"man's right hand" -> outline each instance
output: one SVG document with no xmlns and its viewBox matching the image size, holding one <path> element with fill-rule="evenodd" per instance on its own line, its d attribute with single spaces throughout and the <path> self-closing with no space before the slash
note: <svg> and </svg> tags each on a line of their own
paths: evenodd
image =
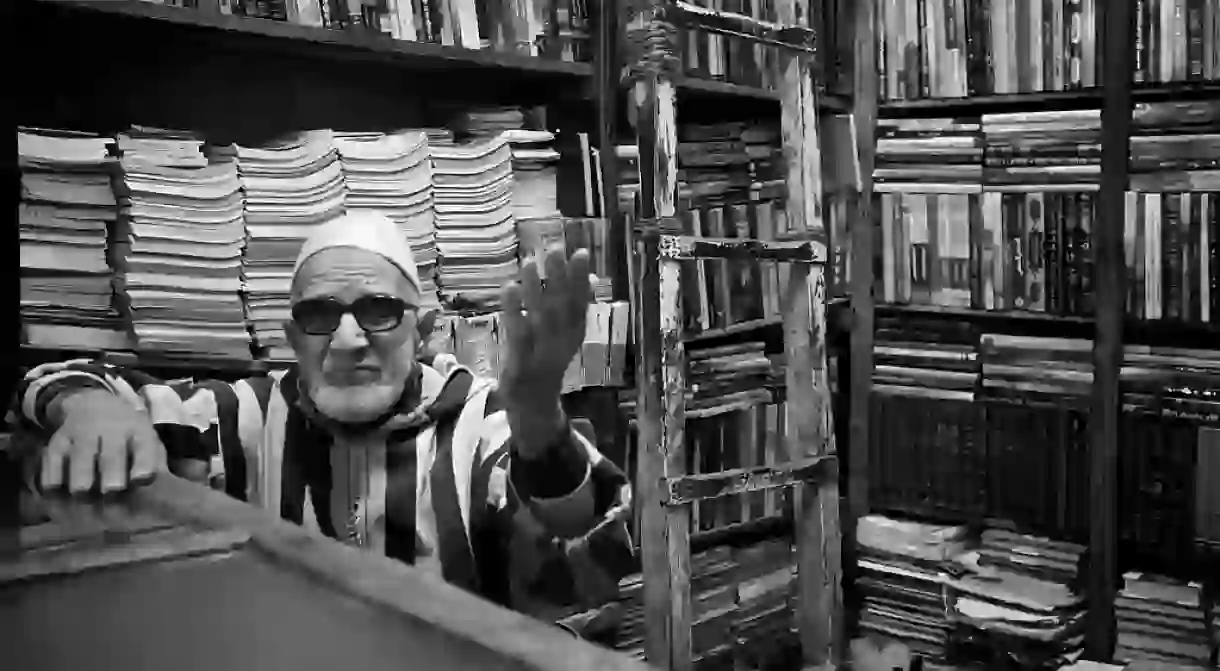
<svg viewBox="0 0 1220 671">
<path fill-rule="evenodd" d="M 42 457 L 41 470 L 41 486 L 44 491 L 66 488 L 73 494 L 82 494 L 98 489 L 102 494 L 118 491 L 149 481 L 159 472 L 165 470 L 166 452 L 148 416 L 108 391 L 83 389 L 52 402 L 47 415 L 54 433 Z"/>
</svg>

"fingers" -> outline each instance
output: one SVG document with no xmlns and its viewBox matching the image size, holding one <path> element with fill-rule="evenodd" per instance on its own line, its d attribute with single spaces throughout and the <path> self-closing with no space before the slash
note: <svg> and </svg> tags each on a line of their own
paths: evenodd
<svg viewBox="0 0 1220 671">
<path fill-rule="evenodd" d="M 519 284 L 521 288 L 524 309 L 528 312 L 540 310 L 542 305 L 543 292 L 538 265 L 536 259 L 529 259 L 522 267 L 519 277 Z"/>
<path fill-rule="evenodd" d="M 511 282 L 505 286 L 502 292 L 502 320 L 501 324 L 506 334 L 510 363 L 516 357 L 521 356 L 528 345 L 528 336 L 529 330 L 526 316 L 523 311 L 523 288 L 519 282 Z"/>
<path fill-rule="evenodd" d="M 44 491 L 56 490 L 64 486 L 65 463 L 72 449 L 72 442 L 68 433 L 61 430 L 55 432 L 49 442 L 41 460 L 41 469 L 40 484 Z"/>
<path fill-rule="evenodd" d="M 88 440 L 74 439 L 68 461 L 68 489 L 73 496 L 87 494 L 93 487 L 97 470 L 99 453 L 104 439 L 101 435 Z"/>
<path fill-rule="evenodd" d="M 582 317 L 587 313 L 587 307 L 592 297 L 592 290 L 590 280 L 590 259 L 588 251 L 580 248 L 569 260 L 567 269 L 568 277 L 568 287 L 570 302 L 569 309 L 577 313 Z"/>
<path fill-rule="evenodd" d="M 130 452 L 130 471 L 129 476 L 130 482 L 143 484 L 149 482 L 160 472 L 166 470 L 166 451 L 155 431 L 149 426 L 145 426 L 133 433 L 129 439 L 128 448 Z"/>
<path fill-rule="evenodd" d="M 129 440 L 124 436 L 109 435 L 101 438 L 97 460 L 100 491 L 103 495 L 124 489 L 127 485 L 129 466 Z M 89 483 L 90 489 L 93 483 Z"/>
</svg>

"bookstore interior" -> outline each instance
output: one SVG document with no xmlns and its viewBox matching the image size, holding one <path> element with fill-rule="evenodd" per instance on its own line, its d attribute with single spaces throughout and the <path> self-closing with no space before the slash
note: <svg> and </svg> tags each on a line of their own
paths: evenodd
<svg viewBox="0 0 1220 671">
<path fill-rule="evenodd" d="M 591 252 L 594 293 L 583 346 L 564 377 L 566 410 L 593 423 L 598 447 L 652 495 L 664 478 L 736 473 L 743 484 L 679 504 L 637 495 L 636 528 L 644 569 L 619 584 L 620 622 L 607 646 L 670 670 L 826 668 L 854 658 L 858 668 L 1033 669 L 1217 669 L 1220 608 L 1220 0 L 524 0 L 23 0 L 14 11 L 30 43 L 72 46 L 22 63 L 16 109 L 21 338 L 15 367 L 102 356 L 166 379 L 267 375 L 293 360 L 284 332 L 293 262 L 312 229 L 348 211 L 385 213 L 411 242 L 433 327 L 428 346 L 494 378 L 501 356 L 499 289 L 527 259 L 556 244 Z M 842 460 L 834 502 L 820 496 L 822 548 L 834 547 L 830 654 L 802 653 L 800 572 L 812 570 L 798 547 L 810 506 L 775 465 L 830 452 Z M 813 231 L 827 252 L 809 270 L 804 348 L 791 346 L 789 254 Z M 827 407 L 825 450 L 793 437 L 808 418 L 797 398 Z M 668 239 L 738 250 L 720 256 L 656 250 L 658 235 Z M 682 517 L 682 561 L 664 524 Z M 682 275 L 667 273 L 671 258 L 692 259 Z M 793 355 L 816 374 L 793 374 Z"/>
</svg>

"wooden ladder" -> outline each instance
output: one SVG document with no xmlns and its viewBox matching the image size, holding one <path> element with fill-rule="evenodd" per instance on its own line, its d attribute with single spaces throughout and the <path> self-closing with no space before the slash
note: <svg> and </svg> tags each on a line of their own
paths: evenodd
<svg viewBox="0 0 1220 671">
<path fill-rule="evenodd" d="M 634 296 L 638 325 L 639 458 L 636 482 L 639 490 L 647 658 L 652 665 L 672 671 L 693 669 L 690 530 L 693 506 L 697 501 L 780 487 L 795 487 L 793 503 L 797 575 L 796 622 L 806 668 L 835 668 L 840 661 L 843 634 L 838 471 L 833 435 L 825 343 L 826 234 L 822 213 L 822 180 L 813 66 L 816 47 L 808 0 L 778 0 L 779 24 L 703 8 L 675 0 L 628 0 L 626 25 L 636 48 L 632 102 L 635 106 L 641 189 L 635 240 L 638 263 Z M 684 236 L 677 215 L 676 59 L 672 41 L 678 24 L 772 45 L 780 50 L 782 134 L 787 171 L 788 232 L 778 241 Z M 706 474 L 690 475 L 685 448 L 685 403 L 687 364 L 683 339 L 681 278 L 683 262 L 703 259 L 792 263 L 782 301 L 787 403 L 784 464 Z"/>
</svg>

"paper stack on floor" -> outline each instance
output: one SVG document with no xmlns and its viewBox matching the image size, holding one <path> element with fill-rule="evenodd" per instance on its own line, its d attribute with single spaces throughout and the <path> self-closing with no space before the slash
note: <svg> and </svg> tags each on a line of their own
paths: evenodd
<svg viewBox="0 0 1220 671">
<path fill-rule="evenodd" d="M 347 191 L 346 206 L 348 211 L 367 210 L 377 211 L 395 221 L 410 242 L 421 283 L 421 312 L 440 309 L 435 281 L 437 258 L 431 165 L 426 135 L 424 131 L 410 130 L 385 135 L 380 133 L 362 134 L 336 133 L 335 143 L 340 159 Z"/>
<path fill-rule="evenodd" d="M 1135 572 L 1124 573 L 1124 587 L 1115 598 L 1118 638 L 1114 656 L 1116 660 L 1128 662 L 1145 661 L 1162 662 L 1208 667 L 1211 651 L 1201 585 L 1193 583 L 1185 584 L 1162 577 Z"/>
<path fill-rule="evenodd" d="M 251 339 L 245 322 L 241 258 L 245 242 L 242 196 L 235 163 L 226 156 L 205 157 L 202 142 L 188 133 L 135 128 L 117 138 L 123 175 L 118 189 L 121 200 L 121 223 L 129 228 L 131 247 L 125 266 L 126 291 L 139 349 L 175 355 L 205 355 L 249 360 Z"/>
<path fill-rule="evenodd" d="M 498 309 L 501 286 L 517 276 L 517 242 L 511 204 L 513 186 L 510 147 L 503 137 L 487 142 L 449 147 L 431 147 L 436 215 L 436 239 L 441 258 L 438 281 L 442 298 L 454 309 L 485 311 Z"/>
<path fill-rule="evenodd" d="M 301 132 L 260 148 L 232 146 L 225 149 L 237 157 L 237 166 L 246 197 L 246 223 L 249 240 L 245 262 L 249 311 L 256 343 L 273 360 L 290 360 L 293 354 L 286 342 L 282 324 L 290 317 L 289 294 L 293 265 L 304 241 L 317 226 L 343 214 L 345 206 L 345 192 L 342 169 L 331 130 Z"/>
<path fill-rule="evenodd" d="M 1022 669 L 1056 668 L 1076 661 L 1082 653 L 1085 610 L 1084 600 L 1072 589 L 1083 548 L 1043 538 L 993 529 L 984 532 L 982 549 L 959 556 L 959 562 L 966 570 L 965 574 L 950 581 L 950 615 L 955 624 L 953 639 L 955 656 L 968 660 L 988 663 L 1000 656 Z"/>
<path fill-rule="evenodd" d="M 20 286 L 20 313 L 27 344 L 43 347 L 73 349 L 129 349 L 129 338 L 115 310 L 113 300 L 113 270 L 107 262 L 108 229 L 118 217 L 110 172 L 115 160 L 109 155 L 113 139 L 82 134 L 22 129 L 17 133 L 19 166 L 21 173 L 21 202 L 18 213 L 21 275 Z"/>
<path fill-rule="evenodd" d="M 950 627 L 946 614 L 944 589 L 947 578 L 943 571 L 944 565 L 964 549 L 965 527 L 943 526 L 894 520 L 877 514 L 860 519 L 858 526 L 859 577 L 857 584 L 863 596 L 863 605 L 860 615 L 860 629 L 869 637 L 900 642 L 914 652 L 932 660 L 942 659 L 945 654 Z"/>
</svg>

